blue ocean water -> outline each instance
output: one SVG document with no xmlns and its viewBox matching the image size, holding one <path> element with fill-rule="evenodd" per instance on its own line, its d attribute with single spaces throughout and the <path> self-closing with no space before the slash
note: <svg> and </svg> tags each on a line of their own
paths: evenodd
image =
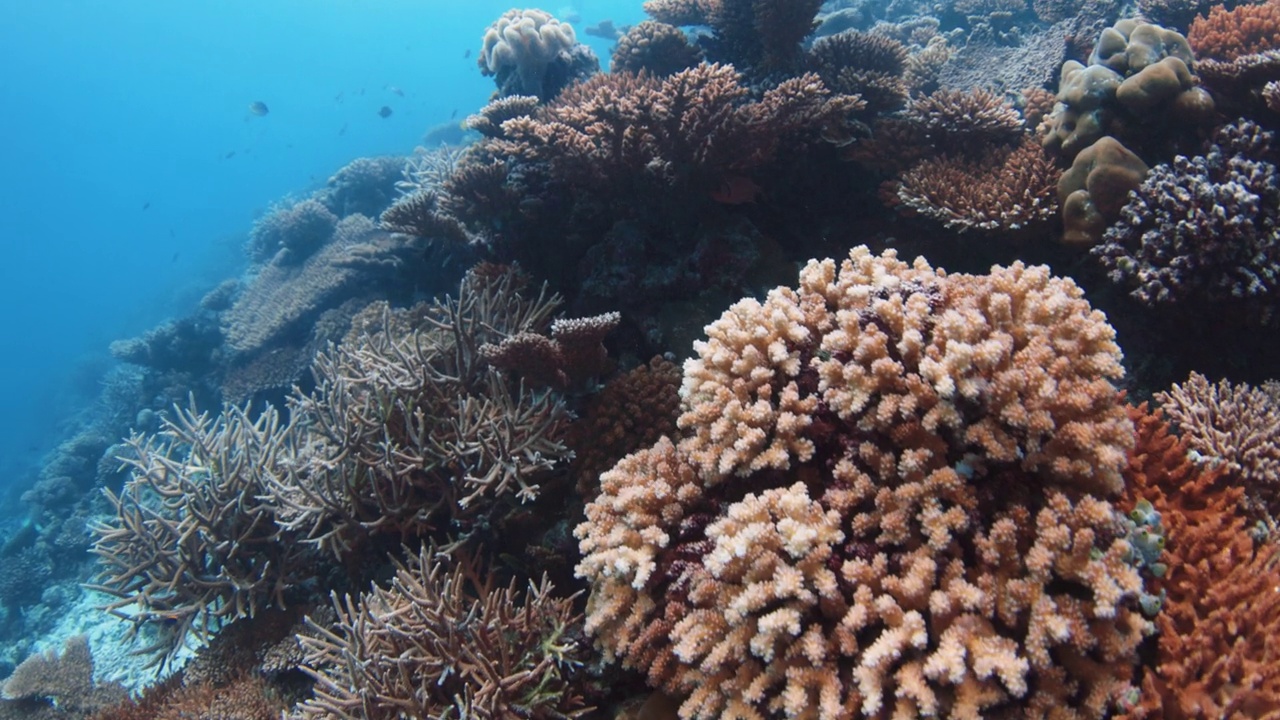
<svg viewBox="0 0 1280 720">
<path fill-rule="evenodd" d="M 506 1 L 380 0 L 207 0 L 178 4 L 131 0 L 51 0 L 0 3 L 0 132 L 6 157 L 0 165 L 1 334 L 6 350 L 0 354 L 0 495 L 22 490 L 63 427 L 92 404 L 111 359 L 106 347 L 190 310 L 208 288 L 239 271 L 245 237 L 255 216 L 284 195 L 303 195 L 357 156 L 409 153 L 431 126 L 464 118 L 485 103 L 494 85 L 477 70 L 475 58 L 484 28 L 512 5 Z M 607 17 L 621 24 L 642 19 L 639 3 L 578 0 L 549 10 L 580 15 L 579 37 L 607 60 L 608 44 L 580 30 Z M 266 104 L 269 114 L 255 117 L 248 108 L 256 100 Z M 386 119 L 377 114 L 384 105 L 394 110 Z"/>
</svg>

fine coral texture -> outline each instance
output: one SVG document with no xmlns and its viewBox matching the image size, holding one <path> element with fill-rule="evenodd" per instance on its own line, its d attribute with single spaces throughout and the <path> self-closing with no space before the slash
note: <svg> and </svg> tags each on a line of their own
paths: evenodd
<svg viewBox="0 0 1280 720">
<path fill-rule="evenodd" d="M 555 598 L 552 585 L 545 578 L 521 592 L 513 581 L 506 588 L 494 588 L 491 577 L 461 561 L 450 566 L 425 547 L 405 565 L 399 565 L 389 588 L 376 587 L 359 598 L 333 599 L 338 620 L 333 628 L 314 627 L 317 634 L 300 638 L 306 650 L 306 672 L 317 681 L 315 698 L 302 704 L 291 717 L 297 720 L 394 720 L 407 717 L 420 718 L 453 717 L 483 720 L 567 720 L 588 710 L 569 682 L 580 666 L 585 648 L 571 635 L 580 618 L 573 613 L 571 598 Z"/>
<path fill-rule="evenodd" d="M 682 699 L 682 718 L 847 717 L 976 717 L 1018 709 L 1035 714 L 1068 708 L 1084 717 L 1102 717 L 1113 695 L 1124 689 L 1147 623 L 1134 607 L 1141 584 L 1115 510 L 1100 495 L 1116 492 L 1133 428 L 1110 381 L 1121 374 L 1112 330 L 1071 281 L 1052 278 L 1044 267 L 995 267 L 988 276 L 954 275 L 858 247 L 843 263 L 810 261 L 797 289 L 777 288 L 764 301 L 742 300 L 711 325 L 685 368 L 679 435 L 627 456 L 601 477 L 601 491 L 577 531 L 584 557 L 577 571 L 592 582 L 586 626 L 608 656 L 647 673 L 650 683 Z"/>
<path fill-rule="evenodd" d="M 991 149 L 987 155 L 976 160 L 943 156 L 922 161 L 901 177 L 896 193 L 903 207 L 940 222 L 946 227 L 963 233 L 971 230 L 1016 232 L 1032 227 L 1043 227 L 1058 215 L 1059 209 L 1055 190 L 1060 170 L 1037 142 L 1027 137 L 1016 148 Z"/>
<path fill-rule="evenodd" d="M 1105 232 L 1102 244 L 1092 250 L 1114 282 L 1130 287 L 1132 296 L 1151 306 L 1193 299 L 1214 302 L 1248 300 L 1263 311 L 1275 304 L 1280 282 L 1280 189 L 1275 165 L 1268 161 L 1273 136 L 1255 123 L 1243 119 L 1218 129 L 1206 154 L 1194 157 L 1178 156 L 1172 163 L 1154 167 L 1120 212 L 1120 221 Z"/>
<path fill-rule="evenodd" d="M 1186 381 L 1156 395 L 1165 412 L 1193 450 L 1207 463 L 1222 465 L 1245 491 L 1248 505 L 1255 515 L 1260 513 L 1272 521 L 1280 515 L 1280 404 L 1272 394 L 1246 384 L 1234 384 L 1224 379 L 1215 384 L 1199 373 L 1192 372 Z"/>
<path fill-rule="evenodd" d="M 1280 2 L 1272 1 L 1259 4 L 1244 4 L 1229 10 L 1221 4 L 1211 8 L 1206 16 L 1197 18 L 1192 22 L 1187 35 L 1187 40 L 1198 56 L 1218 61 L 1231 62 L 1246 56 L 1280 49 Z"/>
<path fill-rule="evenodd" d="M 1160 516 L 1168 539 L 1161 557 L 1169 569 L 1154 585 L 1152 591 L 1163 594 L 1164 602 L 1155 620 L 1159 633 L 1155 664 L 1142 678 L 1140 693 L 1130 696 L 1129 718 L 1271 718 L 1280 712 L 1280 648 L 1274 641 L 1280 631 L 1280 548 L 1273 540 L 1259 545 L 1241 508 L 1242 487 L 1232 482 L 1224 466 L 1206 468 L 1188 459 L 1189 444 L 1171 433 L 1164 418 L 1143 408 L 1132 409 L 1139 436 L 1125 473 L 1128 484 L 1122 506 L 1133 507 L 1139 499 L 1148 502 Z"/>
</svg>

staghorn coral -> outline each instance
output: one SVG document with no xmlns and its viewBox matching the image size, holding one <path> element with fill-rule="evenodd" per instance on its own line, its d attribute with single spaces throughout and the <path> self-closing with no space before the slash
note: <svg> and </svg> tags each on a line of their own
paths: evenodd
<svg viewBox="0 0 1280 720">
<path fill-rule="evenodd" d="M 167 661 L 191 634 L 205 642 L 226 621 L 253 616 L 267 607 L 285 607 L 285 590 L 307 578 L 306 552 L 293 535 L 276 525 L 276 508 L 269 496 L 271 480 L 288 473 L 288 454 L 298 441 L 294 425 L 282 423 L 279 414 L 270 407 L 254 421 L 244 409 L 231 406 L 216 418 L 179 408 L 158 437 L 131 436 L 126 443 L 127 452 L 119 459 L 131 468 L 131 476 L 119 494 L 104 489 L 114 516 L 92 526 L 96 538 L 92 551 L 103 565 L 90 587 L 115 598 L 102 609 L 132 624 L 131 635 L 136 636 L 143 627 L 155 628 L 155 641 L 143 652 L 164 652 L 157 661 Z"/>
<path fill-rule="evenodd" d="M 398 564 L 389 588 L 374 587 L 359 598 L 332 598 L 338 621 L 330 628 L 315 626 L 315 634 L 300 638 L 307 652 L 305 671 L 316 680 L 315 697 L 301 704 L 289 717 L 295 720 L 394 720 L 400 718 L 460 717 L 481 720 L 563 720 L 577 717 L 588 711 L 572 683 L 585 657 L 585 646 L 574 637 L 581 618 L 573 613 L 572 598 L 556 598 L 552 584 L 545 578 L 520 592 L 514 580 L 504 588 L 495 587 L 493 577 L 458 560 L 450 565 L 425 546 L 405 564 Z"/>
<path fill-rule="evenodd" d="M 1245 515 L 1239 511 L 1243 487 L 1228 480 L 1225 466 L 1210 468 L 1191 462 L 1188 443 L 1171 433 L 1166 420 L 1142 406 L 1130 410 L 1137 429 L 1137 441 L 1126 470 L 1126 493 L 1121 505 L 1132 508 L 1145 501 L 1165 523 L 1167 542 L 1160 557 L 1168 569 L 1152 586 L 1164 601 L 1155 621 L 1159 633 L 1153 662 L 1141 679 L 1140 692 L 1127 694 L 1121 707 L 1128 710 L 1126 718 L 1166 718 L 1173 720 L 1200 718 L 1273 717 L 1280 709 L 1280 648 L 1270 641 L 1280 630 L 1280 548 L 1274 541 L 1259 545 L 1252 536 Z"/>
<path fill-rule="evenodd" d="M 1246 56 L 1280 50 L 1280 2 L 1272 0 L 1259 4 L 1243 4 L 1230 10 L 1221 5 L 1217 5 L 1210 9 L 1207 16 L 1198 17 L 1191 23 L 1186 39 L 1199 58 L 1223 62 L 1232 62 Z"/>
<path fill-rule="evenodd" d="M 420 146 L 415 148 L 413 153 L 406 161 L 402 171 L 403 178 L 395 184 L 397 189 L 402 195 L 411 195 L 420 191 L 439 191 L 454 172 L 466 153 L 466 147 L 442 144 L 431 149 Z"/>
<path fill-rule="evenodd" d="M 434 189 L 423 189 L 402 197 L 383 213 L 380 219 L 380 227 L 385 231 L 423 238 L 440 240 L 450 244 L 460 246 L 483 245 L 485 240 L 465 227 L 460 220 L 441 206 L 442 193 Z"/>
<path fill-rule="evenodd" d="M 494 77 L 500 96 L 522 95 L 535 96 L 545 101 L 551 99 L 568 84 L 598 72 L 599 62 L 589 48 L 577 42 L 573 27 L 554 18 L 551 14 L 539 9 L 510 9 L 485 30 L 477 62 L 483 75 Z"/>
<path fill-rule="evenodd" d="M 415 309 L 393 312 L 383 303 L 373 309 L 383 317 L 371 326 L 367 314 L 352 322 L 353 339 L 319 355 L 315 364 L 316 392 L 291 399 L 292 413 L 310 428 L 305 443 L 297 447 L 289 474 L 280 476 L 271 491 L 282 507 L 278 522 L 338 557 L 347 557 L 354 546 L 375 534 L 408 539 L 425 534 L 447 518 L 450 531 L 465 537 L 513 498 L 525 503 L 537 497 L 539 476 L 568 454 L 560 439 L 566 418 L 563 401 L 554 394 L 511 385 L 497 370 L 486 366 L 478 349 L 487 342 L 498 343 L 514 334 L 543 330 L 559 300 L 544 291 L 534 299 L 522 296 L 519 275 L 508 269 L 489 276 L 482 268 L 468 273 L 457 296 Z"/>
<path fill-rule="evenodd" d="M 1233 384 L 1224 379 L 1213 385 L 1201 374 L 1192 372 L 1186 381 L 1156 395 L 1162 409 L 1169 417 L 1190 448 L 1204 461 L 1212 465 L 1222 465 L 1234 482 L 1244 489 L 1248 511 L 1273 523 L 1280 515 L 1280 403 L 1264 390 L 1244 384 Z"/>
<path fill-rule="evenodd" d="M 808 53 L 807 66 L 821 78 L 825 86 L 837 93 L 859 96 L 866 104 L 866 113 L 878 114 L 896 111 L 906 102 L 908 93 L 906 78 L 908 50 L 901 42 L 881 34 L 848 30 L 837 34 L 821 38 L 815 42 Z"/>
<path fill-rule="evenodd" d="M 650 20 L 646 20 L 629 28 L 618 40 L 611 59 L 610 71 L 632 73 L 647 72 L 660 77 L 665 77 L 698 64 L 703 59 L 701 50 L 690 44 L 684 33 L 675 26 Z"/>
<path fill-rule="evenodd" d="M 1129 287 L 1131 295 L 1150 306 L 1193 299 L 1211 302 L 1248 302 L 1260 307 L 1264 318 L 1274 304 L 1280 279 L 1280 185 L 1274 164 L 1268 161 L 1272 135 L 1251 121 L 1241 120 L 1218 129 L 1206 154 L 1192 158 L 1182 156 L 1152 169 L 1121 210 L 1121 220 L 1105 232 L 1102 244 L 1092 250 L 1114 282 Z"/>
<path fill-rule="evenodd" d="M 904 174 L 899 180 L 896 193 L 902 207 L 942 223 L 946 228 L 964 233 L 971 230 L 1012 233 L 1043 227 L 1057 216 L 1059 211 L 1055 195 L 1058 171 L 1053 161 L 1034 140 L 1024 137 L 1023 142 L 1011 149 L 995 149 L 975 161 L 944 156 L 923 161 Z"/>
<path fill-rule="evenodd" d="M 858 247 L 844 263 L 810 261 L 797 288 L 774 289 L 764 302 L 741 300 L 712 325 L 684 369 L 682 434 L 626 457 L 601 477 L 601 492 L 576 532 L 584 558 L 576 570 L 592 583 L 586 625 L 608 656 L 647 673 L 650 683 L 684 699 L 680 717 L 972 717 L 1018 713 L 1103 717 L 1113 694 L 1124 688 L 1147 624 L 1135 607 L 1141 583 L 1112 505 L 1090 493 L 1116 493 L 1133 428 L 1110 381 L 1122 374 L 1112 329 L 1070 280 L 1051 278 L 1046 267 L 995 267 L 988 276 L 952 275 Z"/>
</svg>

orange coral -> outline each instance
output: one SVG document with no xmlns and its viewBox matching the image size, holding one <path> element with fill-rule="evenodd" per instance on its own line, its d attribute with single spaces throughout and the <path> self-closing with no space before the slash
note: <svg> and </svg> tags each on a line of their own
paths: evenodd
<svg viewBox="0 0 1280 720">
<path fill-rule="evenodd" d="M 1249 530 L 1249 522 L 1239 510 L 1242 488 L 1231 485 L 1222 469 L 1206 469 L 1188 460 L 1188 443 L 1171 434 L 1168 422 L 1143 406 L 1129 410 L 1137 429 L 1137 441 L 1124 475 L 1128 484 L 1121 507 L 1132 508 L 1138 500 L 1147 500 L 1161 516 L 1167 539 L 1162 559 L 1168 566 L 1167 574 L 1155 582 L 1155 591 L 1166 593 L 1164 606 L 1156 618 L 1159 637 L 1154 667 L 1144 672 L 1140 694 L 1128 718 L 1273 718 L 1280 714 L 1280 603 L 1280 548 L 1273 540 L 1259 545 Z"/>
<path fill-rule="evenodd" d="M 1191 24 L 1187 38 L 1199 58 L 1209 58 L 1217 61 L 1234 62 L 1242 57 L 1280 49 L 1280 2 L 1272 1 L 1258 5 L 1242 4 L 1229 11 L 1222 4 L 1212 8 L 1207 17 L 1197 17 Z"/>
</svg>

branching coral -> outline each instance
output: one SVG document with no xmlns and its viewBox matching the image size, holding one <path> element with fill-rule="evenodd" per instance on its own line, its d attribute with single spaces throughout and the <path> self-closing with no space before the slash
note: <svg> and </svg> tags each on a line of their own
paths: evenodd
<svg viewBox="0 0 1280 720">
<path fill-rule="evenodd" d="M 713 324 L 684 370 L 682 436 L 629 455 L 601 477 L 601 493 L 577 531 L 584 557 L 577 571 L 593 583 L 586 624 L 607 654 L 647 673 L 651 683 L 684 698 L 681 717 L 970 717 L 1007 712 L 1073 712 L 1099 718 L 1128 677 L 1146 625 L 1135 605 L 1141 585 L 1111 504 L 1087 493 L 1115 493 L 1133 430 L 1110 381 L 1121 373 L 1112 330 L 1071 281 L 1051 277 L 1046 267 L 995 267 L 989 276 L 952 275 L 859 248 L 843 263 L 810 261 L 797 289 L 778 288 L 764 302 L 741 300 Z"/>
<path fill-rule="evenodd" d="M 423 535 L 439 522 L 438 514 L 451 518 L 453 531 L 466 534 L 473 523 L 513 496 L 527 502 L 538 495 L 538 476 L 569 453 L 559 440 L 566 417 L 562 401 L 554 394 L 515 387 L 481 359 L 479 348 L 487 342 L 498 343 L 511 335 L 543 329 L 559 300 L 544 293 L 534 298 L 523 297 L 517 275 L 509 270 L 490 276 L 470 271 L 457 297 L 397 313 L 382 305 L 379 326 L 370 328 L 357 318 L 356 342 L 346 342 L 316 359 L 316 392 L 293 400 L 293 413 L 309 426 L 308 442 L 297 451 L 293 472 L 276 483 L 272 491 L 283 505 L 282 522 L 340 557 L 370 533 L 408 538 Z"/>
<path fill-rule="evenodd" d="M 866 104 L 866 112 L 874 114 L 889 112 L 899 109 L 907 100 L 908 90 L 906 79 L 908 52 L 903 44 L 885 35 L 850 30 L 818 39 L 808 52 L 807 66 L 819 75 L 825 86 L 835 92 L 859 96 Z"/>
<path fill-rule="evenodd" d="M 964 232 L 972 230 L 1013 233 L 1044 226 L 1059 214 L 1055 191 L 1059 172 L 1052 160 L 1034 140 L 1027 138 L 1015 148 L 997 149 L 974 161 L 944 156 L 921 162 L 901 177 L 896 192 L 903 207 L 940 222 L 950 229 Z"/>
<path fill-rule="evenodd" d="M 13 710 L 21 710 L 21 704 L 9 701 L 24 701 L 34 705 L 26 711 L 32 716 L 38 716 L 39 708 L 57 707 L 63 717 L 74 717 L 120 701 L 126 694 L 124 688 L 115 683 L 96 683 L 93 676 L 94 664 L 87 636 L 81 635 L 67 639 L 61 653 L 50 651 L 31 655 L 16 667 L 11 675 L 0 683 L 3 698 L 0 702 L 0 716 L 8 716 L 9 705 L 18 705 Z"/>
<path fill-rule="evenodd" d="M 318 248 L 329 241 L 339 218 L 320 202 L 308 199 L 274 208 L 255 223 L 251 231 L 247 251 L 253 262 L 267 262 L 283 250 L 287 254 L 282 261 L 291 264 L 300 263 Z"/>
<path fill-rule="evenodd" d="M 295 427 L 281 422 L 278 413 L 270 408 L 254 421 L 241 408 L 229 407 L 218 417 L 180 409 L 166 425 L 162 438 L 135 435 L 127 441 L 127 454 L 121 458 L 133 471 L 119 495 L 106 490 L 115 517 L 93 527 L 97 538 L 92 551 L 104 564 L 92 587 L 115 598 L 104 609 L 132 623 L 134 634 L 146 625 L 159 631 L 150 651 L 176 652 L 190 633 L 205 641 L 224 621 L 251 616 L 268 606 L 283 607 L 285 590 L 307 578 L 306 550 L 276 524 L 276 508 L 270 499 L 271 481 L 287 472 L 287 456 L 296 441 Z"/>
<path fill-rule="evenodd" d="M 792 70 L 801 63 L 800 43 L 817 27 L 816 17 L 822 0 L 649 0 L 643 4 L 645 11 L 656 20 L 672 25 L 709 25 L 713 31 L 713 40 L 710 44 L 712 60 L 730 63 L 742 71 L 753 75 Z"/>
<path fill-rule="evenodd" d="M 912 101 L 906 112 L 906 119 L 917 126 L 926 139 L 939 150 L 957 153 L 980 154 L 993 144 L 1015 143 L 1024 131 L 1022 116 L 998 95 L 988 90 L 954 91 L 944 89 Z"/>
<path fill-rule="evenodd" d="M 1199 57 L 1224 62 L 1232 62 L 1245 56 L 1280 50 L 1280 2 L 1272 0 L 1261 4 L 1243 4 L 1230 10 L 1220 4 L 1211 8 L 1206 16 L 1197 18 L 1192 22 L 1186 38 Z"/>
<path fill-rule="evenodd" d="M 1274 520 L 1280 517 L 1280 402 L 1264 390 L 1244 384 L 1235 385 L 1224 379 L 1213 385 L 1204 375 L 1193 372 L 1185 382 L 1157 395 L 1162 407 L 1191 448 L 1207 463 L 1223 465 L 1233 480 L 1244 489 L 1251 514 Z"/>
<path fill-rule="evenodd" d="M 1155 619 L 1159 632 L 1154 667 L 1144 672 L 1140 692 L 1127 697 L 1131 718 L 1170 718 L 1272 717 L 1280 710 L 1280 649 L 1272 640 L 1280 630 L 1280 549 L 1273 541 L 1258 545 L 1239 506 L 1243 488 L 1227 480 L 1226 467 L 1210 468 L 1189 461 L 1189 444 L 1170 433 L 1168 424 L 1159 416 L 1139 408 L 1134 410 L 1138 439 L 1125 473 L 1127 482 L 1125 505 L 1133 507 L 1144 501 L 1159 515 L 1167 530 L 1162 560 L 1168 569 L 1152 590 L 1163 595 L 1163 605 Z"/>
<path fill-rule="evenodd" d="M 675 432 L 680 403 L 678 392 L 681 376 L 678 365 L 656 356 L 646 365 L 642 365 L 609 381 L 600 392 L 590 397 L 580 418 L 569 427 L 567 443 L 575 452 L 571 468 L 579 493 L 589 497 L 596 493 L 600 475 L 627 454 L 651 445 L 661 437 Z"/>
<path fill-rule="evenodd" d="M 780 149 L 807 136 L 839 133 L 858 100 L 847 96 L 832 96 L 814 74 L 793 78 L 766 92 L 758 102 L 747 101 L 748 91 L 732 66 L 700 65 L 665 78 L 624 75 L 600 76 L 567 90 L 561 98 L 533 116 L 508 120 L 502 125 L 506 138 L 494 141 L 494 148 L 504 154 L 543 165 L 556 180 L 599 194 L 618 194 L 636 186 L 681 184 L 676 190 L 703 194 L 717 188 L 731 173 L 744 173 L 771 161 Z"/>
<path fill-rule="evenodd" d="M 608 354 L 602 343 L 605 337 L 617 326 L 621 318 L 617 312 L 587 318 L 561 319 L 552 322 L 550 336 L 528 331 L 520 332 L 505 338 L 499 343 L 487 343 L 479 347 L 479 355 L 494 367 L 515 372 L 518 376 L 534 385 L 564 389 L 602 375 L 608 370 Z"/>
<path fill-rule="evenodd" d="M 684 33 L 675 26 L 655 21 L 643 21 L 627 30 L 619 39 L 612 56 L 610 71 L 634 73 L 647 72 L 664 77 L 698 64 L 702 58 L 702 51 L 690 44 Z"/>
<path fill-rule="evenodd" d="M 290 717 L 300 720 L 395 720 L 399 718 L 475 718 L 479 720 L 563 720 L 580 716 L 588 710 L 570 682 L 585 658 L 585 648 L 574 636 L 580 617 L 574 614 L 571 598 L 556 598 L 547 578 L 521 592 L 513 581 L 505 588 L 496 588 L 491 574 L 481 577 L 479 570 L 459 561 L 450 566 L 425 547 L 405 565 L 400 565 L 389 588 L 376 587 L 359 598 L 333 599 L 338 618 L 334 628 L 315 628 L 318 634 L 301 638 L 307 650 L 306 670 L 317 682 L 314 699 L 306 701 Z"/>
<path fill-rule="evenodd" d="M 1275 165 L 1268 160 L 1272 134 L 1243 119 L 1218 130 L 1206 155 L 1190 158 L 1178 156 L 1172 164 L 1156 166 L 1121 210 L 1121 221 L 1109 228 L 1093 254 L 1102 262 L 1114 282 L 1130 287 L 1132 295 L 1150 306 L 1192 299 L 1214 302 L 1246 300 L 1260 306 L 1264 314 L 1275 303 L 1280 281 L 1280 186 Z"/>
</svg>

